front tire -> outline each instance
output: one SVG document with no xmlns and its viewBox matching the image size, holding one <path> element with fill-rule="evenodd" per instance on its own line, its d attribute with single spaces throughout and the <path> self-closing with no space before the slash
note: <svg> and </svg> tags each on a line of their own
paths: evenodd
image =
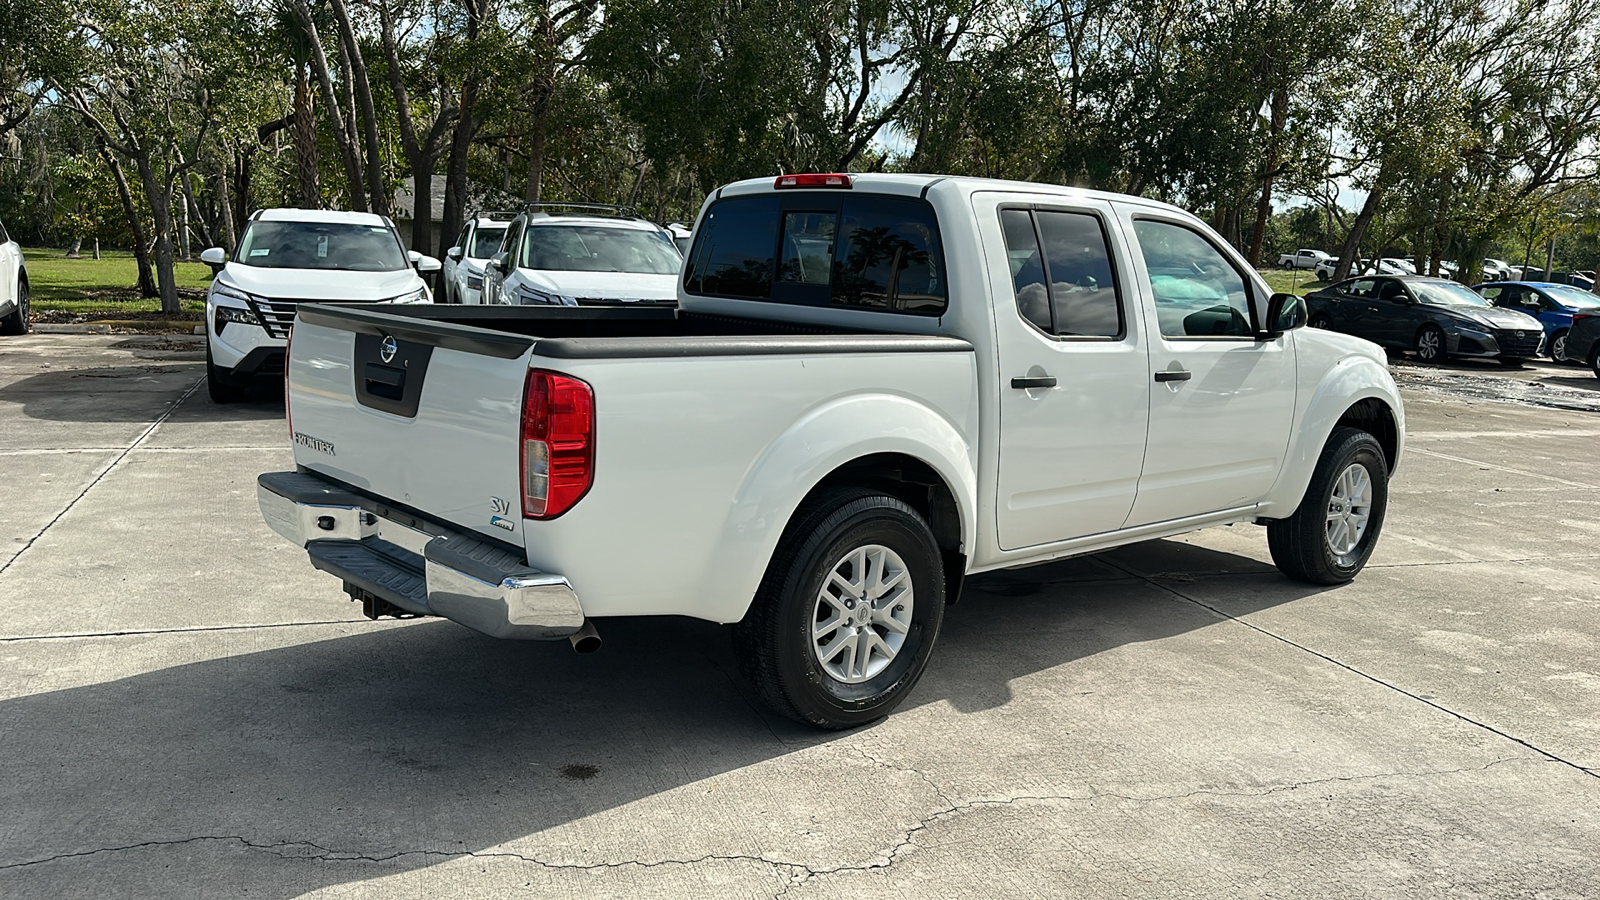
<svg viewBox="0 0 1600 900">
<path fill-rule="evenodd" d="M 11 336 L 28 334 L 30 328 L 29 313 L 29 295 L 27 281 L 19 281 L 17 287 L 17 304 L 13 312 L 0 319 L 0 334 Z"/>
<path fill-rule="evenodd" d="M 215 365 L 208 339 L 206 353 L 207 390 L 212 401 L 219 404 L 229 404 L 239 402 L 245 399 L 246 393 L 245 389 L 234 384 L 230 379 L 231 372 Z"/>
<path fill-rule="evenodd" d="M 1319 314 L 1313 317 L 1309 323 L 1309 327 L 1324 330 L 1332 330 L 1332 325 L 1331 318 L 1325 314 Z"/>
<path fill-rule="evenodd" d="M 1447 357 L 1444 331 L 1436 325 L 1424 325 L 1416 334 L 1414 349 L 1419 359 L 1424 362 L 1432 364 L 1439 364 L 1444 362 Z"/>
<path fill-rule="evenodd" d="M 1517 369 L 1524 368 L 1529 360 L 1523 358 L 1507 357 L 1502 356 L 1497 359 L 1503 367 Z"/>
<path fill-rule="evenodd" d="M 1591 370 L 1597 378 L 1600 378 L 1600 343 L 1597 343 L 1596 349 L 1591 354 L 1589 364 Z"/>
<path fill-rule="evenodd" d="M 1294 580 L 1321 585 L 1335 585 L 1349 582 L 1367 563 L 1381 531 L 1387 504 L 1388 467 L 1381 447 L 1370 433 L 1342 426 L 1331 434 L 1297 510 L 1288 518 L 1268 522 L 1268 542 L 1273 561 L 1283 574 Z"/>
<path fill-rule="evenodd" d="M 767 705 L 784 716 L 815 727 L 834 730 L 857 727 L 885 717 L 909 694 L 923 673 L 941 627 L 945 601 L 944 575 L 937 541 L 921 515 L 899 499 L 863 488 L 842 488 L 805 502 L 786 529 L 747 615 L 733 630 L 738 665 Z"/>
</svg>

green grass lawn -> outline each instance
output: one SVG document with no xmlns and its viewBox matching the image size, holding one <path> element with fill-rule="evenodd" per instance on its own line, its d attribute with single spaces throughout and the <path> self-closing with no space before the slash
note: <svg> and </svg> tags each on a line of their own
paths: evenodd
<svg viewBox="0 0 1600 900">
<path fill-rule="evenodd" d="M 1257 269 L 1274 292 L 1293 293 L 1300 296 L 1324 286 L 1310 270 L 1274 269 Z"/>
<path fill-rule="evenodd" d="M 147 313 L 160 311 L 159 298 L 139 298 L 137 266 L 133 253 L 126 251 L 102 251 L 102 259 L 95 260 L 86 255 L 80 259 L 66 259 L 64 250 L 55 248 L 24 248 L 24 254 L 30 285 L 30 303 L 35 312 L 58 310 L 86 314 L 104 314 L 109 318 L 121 313 Z M 200 262 L 175 262 L 176 283 L 183 296 L 182 307 L 185 313 L 201 312 L 205 308 L 202 293 L 212 280 L 210 267 Z"/>
</svg>

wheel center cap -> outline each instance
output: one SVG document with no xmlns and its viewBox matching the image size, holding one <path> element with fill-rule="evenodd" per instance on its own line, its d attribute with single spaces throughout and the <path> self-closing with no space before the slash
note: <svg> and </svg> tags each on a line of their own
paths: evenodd
<svg viewBox="0 0 1600 900">
<path fill-rule="evenodd" d="M 868 604 L 863 604 L 854 611 L 854 616 L 855 624 L 860 625 L 866 625 L 870 621 L 871 613 L 871 608 Z"/>
</svg>

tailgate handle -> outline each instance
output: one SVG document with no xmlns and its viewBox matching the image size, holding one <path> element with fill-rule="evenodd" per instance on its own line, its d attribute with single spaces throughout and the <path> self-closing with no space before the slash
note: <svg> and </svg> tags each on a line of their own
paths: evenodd
<svg viewBox="0 0 1600 900">
<path fill-rule="evenodd" d="M 400 368 L 369 362 L 365 367 L 366 390 L 370 394 L 393 401 L 403 400 L 406 370 Z"/>
</svg>

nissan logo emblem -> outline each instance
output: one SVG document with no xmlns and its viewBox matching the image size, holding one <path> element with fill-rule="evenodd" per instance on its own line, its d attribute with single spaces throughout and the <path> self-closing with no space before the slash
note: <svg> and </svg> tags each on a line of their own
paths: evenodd
<svg viewBox="0 0 1600 900">
<path fill-rule="evenodd" d="M 1515 338 L 1521 339 L 1525 337 L 1524 331 L 1519 330 L 1515 332 Z"/>
<path fill-rule="evenodd" d="M 394 359 L 398 349 L 397 341 L 391 336 L 385 336 L 381 346 L 380 354 L 382 362 L 389 363 Z"/>
</svg>

